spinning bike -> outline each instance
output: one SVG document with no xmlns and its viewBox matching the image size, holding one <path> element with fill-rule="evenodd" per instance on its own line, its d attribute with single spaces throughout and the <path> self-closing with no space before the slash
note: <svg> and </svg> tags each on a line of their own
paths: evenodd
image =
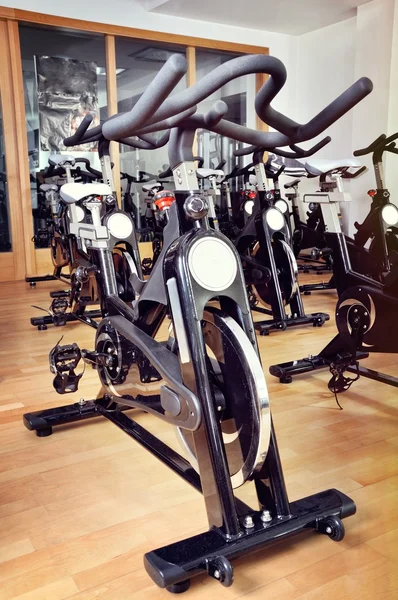
<svg viewBox="0 0 398 600">
<path fill-rule="evenodd" d="M 351 254 L 346 237 L 341 230 L 337 204 L 331 193 L 320 200 L 324 220 L 326 225 L 325 240 L 333 255 L 333 277 L 339 297 L 336 309 L 336 324 L 339 332 L 331 342 L 317 355 L 276 365 L 270 366 L 270 373 L 279 378 L 281 383 L 291 383 L 293 377 L 300 374 L 328 367 L 333 374 L 328 387 L 335 393 L 345 392 L 360 375 L 389 385 L 398 386 L 397 378 L 360 366 L 357 361 L 366 357 L 372 352 L 398 353 L 397 335 L 398 331 L 396 316 L 398 308 L 398 264 L 391 265 L 387 256 L 389 270 L 384 275 L 382 283 L 354 270 L 351 260 Z M 387 211 L 379 213 L 381 218 L 385 215 L 388 220 L 384 227 L 390 227 L 394 216 L 394 222 L 398 224 L 398 209 L 393 205 L 386 204 Z M 356 374 L 354 379 L 344 376 L 345 371 Z M 346 196 L 345 201 L 351 199 Z"/>
<path fill-rule="evenodd" d="M 306 315 L 300 294 L 298 280 L 298 268 L 292 245 L 289 210 L 287 203 L 280 196 L 278 179 L 283 167 L 273 174 L 275 190 L 271 191 L 267 189 L 268 172 L 263 161 L 264 149 L 258 149 L 254 154 L 253 159 L 258 191 L 258 200 L 254 202 L 252 215 L 234 242 L 241 256 L 244 268 L 246 282 L 250 287 L 251 306 L 255 311 L 271 316 L 272 319 L 256 322 L 254 327 L 263 335 L 267 335 L 273 330 L 283 330 L 293 326 L 311 324 L 315 327 L 320 327 L 329 319 L 329 315 L 319 312 Z M 307 156 L 327 143 L 322 141 L 309 151 L 290 152 L 299 156 Z M 287 306 L 290 310 L 290 314 L 287 313 Z"/>
<path fill-rule="evenodd" d="M 75 236 L 80 223 L 84 222 L 88 214 L 85 206 L 70 206 L 63 198 L 59 198 L 53 185 L 45 184 L 45 191 L 51 198 L 51 203 L 53 214 L 53 233 L 51 245 L 52 260 L 54 264 L 56 278 L 63 281 L 62 268 L 69 267 L 69 276 L 67 280 L 71 286 L 69 290 L 52 292 L 50 295 L 53 299 L 47 316 L 31 318 L 31 324 L 41 330 L 47 329 L 48 325 L 63 326 L 68 322 L 77 321 L 83 322 L 93 327 L 97 325 L 95 320 L 103 315 L 101 309 L 87 310 L 91 305 L 98 305 L 99 301 L 97 281 L 87 254 L 87 249 L 92 240 L 83 245 Z M 107 213 L 111 210 L 116 210 L 116 202 L 112 177 L 112 167 L 109 154 L 109 143 L 103 142 L 99 150 L 102 168 L 102 173 L 90 168 L 87 159 L 75 159 L 66 155 L 62 155 L 50 157 L 52 165 L 66 170 L 67 185 L 76 185 L 70 168 L 77 162 L 84 162 L 92 179 L 106 179 L 111 185 L 107 200 L 103 207 L 103 212 Z M 132 262 L 131 255 L 138 257 L 138 248 L 135 240 L 126 251 L 123 241 L 122 245 L 114 243 L 113 253 L 118 279 L 124 281 L 128 277 Z M 85 186 L 89 184 L 76 184 Z M 79 173 L 80 179 L 83 173 Z"/>
<path fill-rule="evenodd" d="M 398 138 L 397 133 L 390 136 L 382 135 L 366 148 L 354 152 L 354 156 L 362 156 L 372 153 L 372 160 L 374 168 L 377 188 L 368 192 L 371 201 L 370 212 L 362 224 L 354 223 L 357 230 L 354 236 L 355 245 L 362 249 L 370 242 L 369 251 L 376 261 L 377 265 L 376 270 L 381 275 L 389 271 L 391 266 L 391 256 L 398 251 L 398 222 L 396 208 L 390 201 L 390 192 L 386 189 L 384 181 L 383 156 L 384 152 L 398 153 L 395 142 Z"/>
<path fill-rule="evenodd" d="M 24 415 L 25 425 L 39 435 L 49 435 L 54 425 L 102 415 L 141 444 L 203 495 L 209 522 L 209 531 L 146 553 L 144 562 L 147 572 L 158 586 L 180 593 L 188 589 L 191 578 L 204 572 L 227 587 L 234 581 L 231 560 L 304 530 L 313 529 L 338 541 L 345 535 L 341 519 L 355 513 L 354 502 L 338 490 L 329 490 L 292 502 L 288 499 L 269 407 L 267 388 L 259 356 L 239 255 L 233 244 L 219 232 L 209 228 L 207 222 L 208 204 L 199 190 L 192 154 L 192 146 L 196 128 L 207 129 L 243 142 L 272 149 L 310 139 L 320 133 L 371 91 L 371 83 L 366 78 L 359 81 L 308 124 L 299 126 L 271 108 L 270 103 L 285 82 L 286 74 L 282 62 L 265 55 L 240 57 L 222 65 L 192 87 L 167 99 L 168 95 L 187 70 L 186 60 L 178 54 L 168 60 L 129 113 L 111 118 L 100 127 L 87 129 L 88 123 L 83 121 L 72 143 L 108 139 L 133 141 L 172 126 L 168 150 L 175 183 L 175 201 L 170 207 L 162 251 L 148 280 L 132 277 L 135 299 L 127 304 L 118 295 L 111 250 L 113 215 L 100 218 L 103 237 L 92 239 L 91 254 L 99 284 L 104 318 L 98 326 L 94 352 L 73 350 L 96 367 L 104 393 L 95 401 Z M 195 105 L 232 79 L 255 72 L 267 72 L 270 76 L 256 97 L 258 115 L 278 131 L 265 133 L 247 129 L 223 119 L 228 107 L 220 100 L 207 115 L 193 115 Z M 176 427 L 188 461 L 127 415 L 125 407 L 143 410 Z M 99 212 L 109 190 L 91 184 L 87 187 L 71 185 L 61 191 L 65 202 Z M 255 509 L 236 497 L 234 489 L 251 481 L 259 502 Z M 168 313 L 173 327 L 166 343 L 157 340 L 156 336 Z M 132 222 L 127 214 L 117 224 L 127 235 Z M 84 242 L 85 228 L 82 224 L 77 233 Z"/>
</svg>

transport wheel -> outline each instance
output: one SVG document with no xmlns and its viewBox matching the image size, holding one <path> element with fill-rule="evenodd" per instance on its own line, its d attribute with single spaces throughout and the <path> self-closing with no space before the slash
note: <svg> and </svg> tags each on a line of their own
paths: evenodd
<svg viewBox="0 0 398 600">
<path fill-rule="evenodd" d="M 340 518 L 336 516 L 330 516 L 323 520 L 318 525 L 318 529 L 321 533 L 325 533 L 328 537 L 334 541 L 338 542 L 343 540 L 345 535 L 345 530 L 344 525 Z"/>
<path fill-rule="evenodd" d="M 237 322 L 219 309 L 208 307 L 203 314 L 202 329 L 207 356 L 207 375 L 212 388 L 216 414 L 220 423 L 233 488 L 239 487 L 263 465 L 268 450 L 271 424 L 268 393 L 264 374 L 259 358 L 247 336 Z M 178 428 L 178 434 L 193 467 L 197 469 L 196 456 L 191 432 Z"/>
</svg>

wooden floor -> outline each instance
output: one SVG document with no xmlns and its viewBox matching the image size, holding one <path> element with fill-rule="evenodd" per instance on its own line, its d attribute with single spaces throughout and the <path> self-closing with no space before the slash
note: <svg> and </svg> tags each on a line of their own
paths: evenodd
<svg viewBox="0 0 398 600">
<path fill-rule="evenodd" d="M 22 413 L 95 396 L 98 385 L 95 371 L 87 369 L 78 394 L 60 397 L 53 391 L 47 352 L 64 335 L 64 343 L 76 341 L 83 347 L 93 347 L 93 330 L 81 324 L 69 324 L 64 328 L 39 332 L 30 326 L 29 317 L 39 312 L 30 305 L 49 306 L 48 292 L 60 284 L 40 284 L 33 290 L 23 283 L 0 284 L 0 600 L 32 600 L 91 599 L 126 600 L 171 598 L 168 593 L 154 586 L 143 568 L 143 554 L 147 551 L 206 529 L 206 515 L 199 495 L 110 423 L 97 419 L 61 429 L 48 438 L 40 439 L 23 427 Z M 235 562 L 235 584 L 229 589 L 206 577 L 198 577 L 185 597 L 195 599 L 296 600 L 381 600 L 398 599 L 398 454 L 397 389 L 361 378 L 340 400 L 344 410 L 340 411 L 327 387 L 329 372 L 319 372 L 286 386 L 267 375 L 274 419 L 291 500 L 334 486 L 354 498 L 358 513 L 345 521 L 346 537 L 340 544 L 313 532 Z M 259 338 L 265 373 L 270 364 L 317 353 L 334 334 L 335 294 L 326 291 L 305 299 L 308 310 L 324 310 L 333 316 L 323 328 L 304 327 Z M 398 376 L 398 361 L 395 355 L 380 355 L 365 362 L 370 366 Z M 149 415 L 141 414 L 138 419 L 171 444 L 175 433 Z"/>
</svg>

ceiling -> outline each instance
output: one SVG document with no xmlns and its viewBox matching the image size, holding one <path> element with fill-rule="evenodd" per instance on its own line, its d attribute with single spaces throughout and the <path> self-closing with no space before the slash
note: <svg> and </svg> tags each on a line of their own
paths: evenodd
<svg viewBox="0 0 398 600">
<path fill-rule="evenodd" d="M 235 0 L 139 0 L 143 6 L 152 12 L 204 21 L 208 21 L 254 29 L 296 35 L 300 35 L 355 16 L 357 6 L 368 2 L 371 0 L 251 0 L 247 2 Z M 253 44 L 257 43 L 253 38 Z"/>
</svg>

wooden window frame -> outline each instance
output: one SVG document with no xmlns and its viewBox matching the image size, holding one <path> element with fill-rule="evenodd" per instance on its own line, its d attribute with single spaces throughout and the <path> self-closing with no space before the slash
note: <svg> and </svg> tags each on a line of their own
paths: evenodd
<svg viewBox="0 0 398 600">
<path fill-rule="evenodd" d="M 116 37 L 120 37 L 181 45 L 185 47 L 188 65 L 187 78 L 188 87 L 196 82 L 196 49 L 204 49 L 245 54 L 269 54 L 267 47 L 214 40 L 133 28 L 63 17 L 4 7 L 0 7 L 0 25 L 5 24 L 7 31 L 6 45 L 7 43 L 12 75 L 12 85 L 15 138 L 16 165 L 19 175 L 19 181 L 16 187 L 20 200 L 19 218 L 19 225 L 23 223 L 23 232 L 22 241 L 20 234 L 13 232 L 13 244 L 17 244 L 15 250 L 19 253 L 17 279 L 27 275 L 43 274 L 43 270 L 52 270 L 48 249 L 35 249 L 32 242 L 33 228 L 31 213 L 31 199 L 28 163 L 26 159 L 27 155 L 26 117 L 25 110 L 22 65 L 18 27 L 20 23 L 95 33 L 104 35 L 107 79 L 108 114 L 113 115 L 118 111 L 117 94 L 116 61 Z M 120 159 L 119 144 L 112 142 L 111 152 L 116 182 L 120 174 Z M 266 80 L 260 73 L 256 78 L 256 92 Z M 257 127 L 263 130 L 268 128 L 258 119 Z M 120 190 L 117 197 L 120 203 Z"/>
</svg>

